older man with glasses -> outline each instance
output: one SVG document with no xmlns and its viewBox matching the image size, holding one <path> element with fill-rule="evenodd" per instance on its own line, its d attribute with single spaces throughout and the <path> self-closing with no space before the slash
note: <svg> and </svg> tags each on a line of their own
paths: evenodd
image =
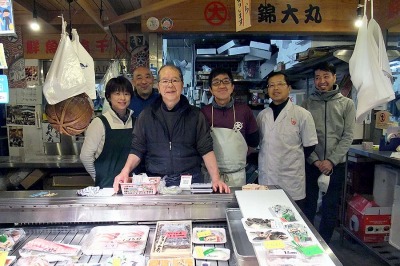
<svg viewBox="0 0 400 266">
<path fill-rule="evenodd" d="M 232 71 L 220 68 L 217 68 L 212 70 L 209 76 L 209 83 L 210 91 L 214 97 L 213 102 L 201 109 L 211 127 L 211 135 L 213 139 L 214 152 L 216 155 L 218 166 L 221 176 L 228 185 L 234 187 L 240 187 L 246 184 L 246 173 L 245 171 L 247 155 L 254 151 L 259 143 L 259 133 L 255 117 L 248 105 L 243 103 L 236 103 L 232 96 L 234 89 Z"/>
<path fill-rule="evenodd" d="M 145 166 L 147 175 L 165 177 L 166 186 L 179 186 L 182 174 L 192 174 L 192 183 L 200 183 L 205 181 L 201 172 L 201 163 L 204 162 L 211 177 L 212 186 L 214 191 L 222 193 L 229 193 L 230 189 L 220 178 L 209 128 L 204 116 L 197 107 L 191 106 L 186 98 L 182 95 L 183 79 L 181 70 L 173 65 L 164 65 L 159 71 L 158 75 L 159 79 L 158 88 L 161 96 L 152 103 L 150 107 L 143 110 L 133 131 L 133 137 L 130 154 L 122 171 L 114 180 L 114 190 L 119 191 L 119 182 L 127 182 L 129 173 L 138 165 L 142 158 L 145 158 Z"/>
<path fill-rule="evenodd" d="M 291 89 L 287 76 L 281 72 L 272 72 L 267 78 L 267 83 L 268 95 L 272 100 L 269 106 L 257 115 L 257 121 L 260 131 L 260 148 L 258 164 L 259 168 L 259 183 L 263 185 L 278 185 L 287 192 L 302 210 L 304 209 L 306 193 L 305 184 L 305 158 L 309 156 L 318 142 L 314 121 L 310 113 L 305 109 L 292 103 L 289 98 L 289 94 Z"/>
</svg>

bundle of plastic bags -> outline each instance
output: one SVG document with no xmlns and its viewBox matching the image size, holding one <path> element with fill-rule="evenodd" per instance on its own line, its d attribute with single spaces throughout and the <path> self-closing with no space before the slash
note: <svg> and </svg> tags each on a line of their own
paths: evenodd
<svg viewBox="0 0 400 266">
<path fill-rule="evenodd" d="M 94 63 L 92 58 L 79 41 L 79 37 L 76 30 L 73 30 L 73 41 L 71 41 L 67 32 L 66 29 L 67 24 L 62 17 L 62 29 L 61 38 L 50 68 L 45 80 L 43 88 L 43 92 L 46 99 L 49 104 L 56 104 L 71 97 L 84 93 L 85 93 L 92 99 L 96 99 L 95 82 Z"/>
<path fill-rule="evenodd" d="M 368 24 L 366 13 L 366 8 L 367 0 L 365 0 L 364 9 L 364 15 L 362 21 L 362 25 L 359 29 L 353 54 L 349 62 L 350 73 L 352 82 L 357 91 L 357 102 L 356 121 L 361 124 L 372 109 L 378 106 L 388 102 L 395 98 L 394 92 L 392 84 L 393 78 L 390 68 L 384 41 L 380 27 L 377 22 L 373 19 L 373 0 L 371 0 L 371 18 Z"/>
</svg>

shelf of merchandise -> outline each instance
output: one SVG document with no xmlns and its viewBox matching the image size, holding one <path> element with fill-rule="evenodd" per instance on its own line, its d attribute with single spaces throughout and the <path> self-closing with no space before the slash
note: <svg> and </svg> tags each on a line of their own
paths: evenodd
<svg viewBox="0 0 400 266">
<path fill-rule="evenodd" d="M 400 250 L 394 247 L 387 242 L 373 243 L 366 243 L 358 238 L 347 228 L 343 222 L 346 216 L 347 202 L 344 202 L 344 208 L 342 208 L 341 217 L 342 224 L 341 225 L 341 241 L 343 241 L 345 236 L 349 237 L 364 247 L 370 252 L 375 255 L 388 265 L 400 265 Z M 400 168 L 400 160 L 389 157 L 393 151 L 364 150 L 363 150 L 361 145 L 352 145 L 349 151 L 347 156 L 351 155 L 360 156 L 368 158 L 373 159 L 379 162 L 383 162 Z M 346 199 L 348 184 L 347 172 L 348 172 L 346 165 L 346 175 L 345 182 L 343 190 L 342 199 Z"/>
</svg>

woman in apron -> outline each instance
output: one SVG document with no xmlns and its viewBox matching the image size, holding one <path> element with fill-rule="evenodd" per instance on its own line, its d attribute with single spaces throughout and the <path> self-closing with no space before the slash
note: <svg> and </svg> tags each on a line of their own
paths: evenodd
<svg viewBox="0 0 400 266">
<path fill-rule="evenodd" d="M 209 75 L 209 82 L 210 90 L 214 98 L 211 104 L 202 108 L 202 111 L 210 125 L 214 151 L 216 156 L 221 178 L 224 178 L 224 182 L 233 187 L 240 187 L 246 184 L 246 156 L 257 147 L 259 142 L 259 133 L 255 117 L 247 104 L 236 103 L 232 95 L 234 89 L 232 71 L 219 68 L 215 68 Z M 205 172 L 205 178 L 207 181 L 207 176 Z"/>
<path fill-rule="evenodd" d="M 128 156 L 132 139 L 132 132 L 135 120 L 132 116 L 133 112 L 129 108 L 130 100 L 133 95 L 133 88 L 131 82 L 122 76 L 110 79 L 106 85 L 105 94 L 106 99 L 109 103 L 111 108 L 104 114 L 92 120 L 85 134 L 85 140 L 81 151 L 80 158 L 86 170 L 95 181 L 95 185 L 101 188 L 106 187 L 112 187 L 114 181 L 114 177 L 120 172 L 124 165 Z"/>
</svg>

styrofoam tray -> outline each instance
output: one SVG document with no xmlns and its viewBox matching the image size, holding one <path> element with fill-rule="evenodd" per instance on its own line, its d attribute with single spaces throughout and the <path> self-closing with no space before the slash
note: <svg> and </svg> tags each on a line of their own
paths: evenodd
<svg viewBox="0 0 400 266">
<path fill-rule="evenodd" d="M 198 228 L 193 228 L 193 235 L 192 242 L 196 244 L 222 244 L 226 243 L 226 233 L 224 228 L 202 228 L 196 227 Z"/>
<path fill-rule="evenodd" d="M 184 220 L 182 221 L 158 221 L 156 226 L 155 235 L 152 246 L 150 254 L 150 258 L 162 258 L 185 257 L 190 257 L 192 253 L 192 220 Z"/>
<path fill-rule="evenodd" d="M 12 250 L 15 244 L 17 244 L 24 236 L 25 238 L 25 231 L 21 228 L 3 228 L 5 229 L 0 229 L 0 235 L 4 235 L 7 239 L 4 243 L 0 242 L 0 250 Z"/>
<path fill-rule="evenodd" d="M 295 209 L 288 205 L 285 205 L 277 204 L 275 205 L 274 205 L 269 208 L 272 214 L 278 218 L 283 222 L 294 222 L 299 221 L 299 219 L 296 214 Z"/>
<path fill-rule="evenodd" d="M 282 226 L 279 220 L 275 218 L 270 218 L 250 217 L 245 217 L 241 219 L 243 226 L 244 227 L 246 231 L 268 231 L 266 230 L 281 228 Z M 262 220 L 261 219 L 266 222 L 262 223 L 258 222 L 258 220 Z M 253 220 L 256 219 L 255 221 Z"/>
<path fill-rule="evenodd" d="M 133 252 L 142 253 L 145 248 L 149 232 L 149 226 L 143 226 L 131 225 L 127 226 L 117 225 L 115 226 L 102 226 L 94 227 L 90 232 L 87 238 L 84 242 L 82 246 L 82 252 L 86 255 L 111 255 L 116 251 Z"/>
<path fill-rule="evenodd" d="M 314 243 L 313 236 L 310 230 L 304 223 L 296 222 L 293 222 L 289 223 L 285 223 L 284 226 L 286 230 L 293 239 L 295 242 L 300 243 L 303 245 L 306 243 Z"/>
<path fill-rule="evenodd" d="M 230 259 L 230 250 L 225 248 L 204 247 L 200 246 L 196 246 L 193 251 L 193 256 L 195 259 L 202 260 L 213 260 L 226 261 Z"/>
<path fill-rule="evenodd" d="M 190 266 L 194 266 L 195 264 L 194 259 L 192 258 L 172 258 L 170 259 L 151 259 L 147 262 L 147 266 L 179 266 L 183 265 Z"/>
<path fill-rule="evenodd" d="M 271 230 L 263 231 L 256 231 L 252 232 L 250 231 L 246 231 L 246 233 L 250 242 L 254 244 L 260 244 L 267 240 L 277 240 L 279 239 L 285 241 L 290 241 L 292 238 L 287 231 L 280 229 L 269 229 Z"/>
</svg>

